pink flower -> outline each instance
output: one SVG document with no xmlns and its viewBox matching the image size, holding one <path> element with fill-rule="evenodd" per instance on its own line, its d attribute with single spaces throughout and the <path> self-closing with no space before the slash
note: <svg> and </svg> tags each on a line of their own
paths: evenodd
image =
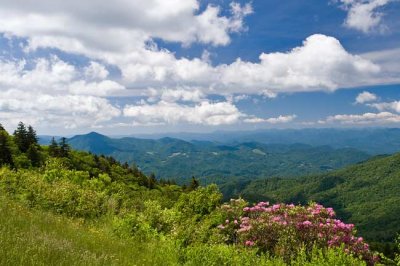
<svg viewBox="0 0 400 266">
<path fill-rule="evenodd" d="M 310 226 L 313 224 L 309 221 L 304 221 L 302 224 L 305 226 Z"/>
<path fill-rule="evenodd" d="M 245 243 L 246 246 L 254 246 L 255 243 L 253 241 L 247 240 Z"/>
</svg>

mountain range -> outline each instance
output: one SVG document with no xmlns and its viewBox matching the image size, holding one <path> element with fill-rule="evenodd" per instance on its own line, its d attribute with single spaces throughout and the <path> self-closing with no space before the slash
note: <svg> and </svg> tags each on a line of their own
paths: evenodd
<svg viewBox="0 0 400 266">
<path fill-rule="evenodd" d="M 84 135 L 78 135 L 68 139 L 68 143 L 75 149 L 89 151 L 95 154 L 111 156 L 122 162 L 134 163 L 146 174 L 154 173 L 158 178 L 173 179 L 179 182 L 183 182 L 194 176 L 202 178 L 203 182 L 225 182 L 227 178 L 243 178 L 250 179 L 277 176 L 296 176 L 308 174 L 325 172 L 368 159 L 370 155 L 362 151 L 351 148 L 343 148 L 337 149 L 326 146 L 315 147 L 307 144 L 266 144 L 252 141 L 231 144 L 207 141 L 187 141 L 167 137 L 159 139 L 142 139 L 129 137 L 121 138 L 112 138 L 94 132 Z"/>
</svg>

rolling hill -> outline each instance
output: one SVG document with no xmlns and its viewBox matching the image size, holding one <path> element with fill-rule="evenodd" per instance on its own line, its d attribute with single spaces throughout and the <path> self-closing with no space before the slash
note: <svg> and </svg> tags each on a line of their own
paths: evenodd
<svg viewBox="0 0 400 266">
<path fill-rule="evenodd" d="M 390 156 L 379 156 L 358 164 L 339 170 L 319 175 L 290 178 L 276 178 L 254 181 L 249 184 L 239 193 L 245 198 L 253 201 L 266 200 L 281 202 L 305 203 L 311 200 L 335 208 L 339 217 L 356 224 L 359 230 L 366 238 L 378 241 L 392 241 L 400 229 L 400 153 Z"/>
<path fill-rule="evenodd" d="M 115 139 L 94 132 L 84 135 L 78 135 L 67 140 L 74 149 L 89 151 L 96 154 L 102 154 L 112 156 L 122 162 L 135 163 L 144 172 L 149 174 L 154 172 L 158 178 L 176 179 L 178 181 L 184 181 L 193 176 L 201 178 L 206 182 L 205 177 L 210 178 L 210 182 L 220 182 L 219 177 L 225 182 L 227 177 L 236 177 L 250 179 L 275 176 L 296 176 L 314 173 L 327 172 L 351 164 L 366 160 L 370 155 L 352 148 L 334 149 L 328 146 L 315 147 L 303 144 L 293 144 L 289 145 L 277 144 L 270 145 L 256 142 L 247 142 L 232 144 L 224 144 L 206 141 L 194 141 L 190 142 L 172 138 L 164 138 L 156 140 L 150 139 L 127 138 Z"/>
</svg>

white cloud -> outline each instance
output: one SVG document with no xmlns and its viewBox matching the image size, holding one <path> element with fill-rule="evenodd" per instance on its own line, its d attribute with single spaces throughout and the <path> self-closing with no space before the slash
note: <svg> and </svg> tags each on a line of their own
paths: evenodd
<svg viewBox="0 0 400 266">
<path fill-rule="evenodd" d="M 378 124 L 383 124 L 400 123 L 400 115 L 387 112 L 381 112 L 379 113 L 375 113 L 353 114 L 347 114 L 330 116 L 324 121 L 320 121 L 320 123 L 331 123 L 338 122 L 342 124 L 355 125 Z"/>
<path fill-rule="evenodd" d="M 28 122 L 34 125 L 40 124 L 41 126 L 45 125 L 53 127 L 60 126 L 66 128 L 89 127 L 93 127 L 102 122 L 108 121 L 115 117 L 120 115 L 120 110 L 110 104 L 107 100 L 100 98 L 91 96 L 69 95 L 55 95 L 30 93 L 26 91 L 22 92 L 18 90 L 8 90 L 10 91 L 0 92 L 0 119 L 7 125 L 13 127 L 20 121 Z"/>
<path fill-rule="evenodd" d="M 27 68 L 25 60 L 15 61 L 0 61 L 0 118 L 5 125 L 15 126 L 18 121 L 25 121 L 35 125 L 38 123 L 69 128 L 84 126 L 91 127 L 98 126 L 100 123 L 108 121 L 120 115 L 120 110 L 108 102 L 108 100 L 97 96 L 107 95 L 107 92 L 124 90 L 123 86 L 113 81 L 108 80 L 104 80 L 96 82 L 88 82 L 81 78 L 80 70 L 56 57 L 48 59 L 38 59 L 31 69 Z"/>
<path fill-rule="evenodd" d="M 341 88 L 354 87 L 379 83 L 385 82 L 379 79 L 381 74 L 380 67 L 372 62 L 359 56 L 348 53 L 336 38 L 318 34 L 309 37 L 304 41 L 302 46 L 297 47 L 286 53 L 260 54 L 260 61 L 255 63 L 243 61 L 239 59 L 230 64 L 224 64 L 213 67 L 207 62 L 197 58 L 190 60 L 185 58 L 177 59 L 170 53 L 166 51 L 158 52 L 156 57 L 152 54 L 145 58 L 139 63 L 127 63 L 126 68 L 121 69 L 127 82 L 133 86 L 141 87 L 146 86 L 157 88 L 166 86 L 171 87 L 183 84 L 200 88 L 206 94 L 261 94 L 273 98 L 279 93 L 313 91 L 331 91 Z"/>
<path fill-rule="evenodd" d="M 377 100 L 378 98 L 375 94 L 365 91 L 361 93 L 356 97 L 355 103 L 363 104 L 367 102 L 372 102 Z"/>
<path fill-rule="evenodd" d="M 177 58 L 172 52 L 158 47 L 152 40 L 156 38 L 188 45 L 195 42 L 217 45 L 227 45 L 230 41 L 230 33 L 245 30 L 244 18 L 253 12 L 250 4 L 240 5 L 234 2 L 230 6 L 230 16 L 222 15 L 221 7 L 210 5 L 199 11 L 199 2 L 195 0 L 176 0 L 170 1 L 152 0 L 143 2 L 138 0 L 99 3 L 92 0 L 76 3 L 76 1 L 47 0 L 39 1 L 5 0 L 0 7 L 0 31 L 28 39 L 27 51 L 43 47 L 51 47 L 60 49 L 66 52 L 82 54 L 95 61 L 99 60 L 108 64 L 117 66 L 121 71 L 124 84 L 128 88 L 141 90 L 150 86 L 157 89 L 166 87 L 187 86 L 201 87 L 204 94 L 258 94 L 267 89 L 269 95 L 275 96 L 277 93 L 299 91 L 334 90 L 339 88 L 375 84 L 381 74 L 379 66 L 359 56 L 348 53 L 336 38 L 320 35 L 313 35 L 307 38 L 302 45 L 286 53 L 261 53 L 259 62 L 248 62 L 238 59 L 234 63 L 213 66 L 206 55 L 200 59 Z M 88 76 L 106 78 L 108 73 L 102 66 L 91 65 L 86 72 Z"/>
<path fill-rule="evenodd" d="M 365 53 L 360 56 L 375 63 L 379 65 L 381 69 L 380 76 L 375 78 L 377 83 L 390 83 L 394 84 L 396 83 L 400 83 L 400 48 L 396 48 L 394 49 L 390 49 L 386 50 L 376 51 Z"/>
<path fill-rule="evenodd" d="M 290 115 L 286 116 L 280 115 L 280 116 L 273 118 L 267 118 L 265 119 L 256 117 L 252 117 L 244 119 L 244 122 L 249 123 L 268 123 L 273 124 L 288 123 L 293 121 L 297 116 L 295 115 Z"/>
<path fill-rule="evenodd" d="M 165 89 L 161 90 L 159 98 L 163 101 L 168 102 L 186 101 L 187 102 L 200 102 L 204 100 L 205 100 L 205 96 L 201 90 L 199 89 L 188 88 L 186 89 L 182 88 L 178 88 L 176 89 Z M 160 91 L 154 90 L 157 94 Z"/>
<path fill-rule="evenodd" d="M 183 123 L 213 125 L 248 121 L 274 123 L 285 122 L 295 118 L 290 116 L 262 119 L 243 114 L 233 103 L 246 96 L 233 96 L 231 101 L 214 103 L 207 100 L 207 95 L 246 95 L 255 94 L 273 98 L 282 93 L 313 91 L 331 91 L 342 88 L 389 83 L 399 79 L 397 74 L 375 63 L 375 59 L 351 54 L 335 38 L 319 34 L 310 36 L 299 46 L 287 52 L 261 53 L 258 62 L 243 61 L 239 58 L 230 64 L 212 65 L 208 51 L 200 58 L 179 58 L 172 52 L 157 46 L 155 39 L 187 45 L 197 43 L 218 46 L 230 44 L 232 34 L 246 30 L 244 18 L 253 12 L 250 4 L 231 3 L 229 11 L 215 5 L 208 5 L 201 9 L 198 0 L 101 1 L 25 0 L 3 0 L 0 6 L 0 31 L 10 38 L 21 37 L 28 44 L 23 47 L 28 59 L 37 48 L 57 48 L 69 54 L 83 55 L 91 61 L 86 67 L 74 66 L 55 57 L 49 59 L 41 58 L 34 62 L 22 60 L 16 61 L 0 61 L 1 113 L 3 118 L 10 120 L 22 117 L 37 119 L 41 117 L 47 121 L 63 120 L 69 127 L 83 125 L 98 126 L 104 122 L 119 116 L 120 108 L 110 103 L 107 96 L 145 96 L 148 100 L 140 105 L 130 105 L 124 108 L 124 115 L 132 117 L 136 124 L 163 123 Z M 40 104 L 36 99 L 51 99 L 59 108 L 47 104 L 35 109 L 33 105 Z M 121 73 L 121 78 L 110 77 L 109 69 L 116 67 Z M 22 102 L 28 100 L 23 95 L 36 98 L 24 107 Z M 71 101 L 76 101 L 80 105 L 74 105 Z M 83 103 L 86 98 L 88 105 Z"/>
<path fill-rule="evenodd" d="M 125 90 L 124 86 L 114 81 L 109 80 L 105 80 L 97 82 L 93 81 L 94 82 L 89 82 L 81 80 L 73 82 L 69 85 L 69 92 L 72 94 L 84 95 L 101 96 L 107 96 L 115 94 L 124 90 Z"/>
<path fill-rule="evenodd" d="M 386 5 L 393 0 L 339 0 L 343 4 L 343 8 L 348 11 L 347 17 L 344 23 L 346 27 L 355 29 L 363 32 L 368 33 L 377 28 L 381 31 L 385 29 L 381 22 L 384 15 L 384 13 L 380 12 L 378 9 Z"/>
<path fill-rule="evenodd" d="M 368 106 L 375 108 L 380 111 L 393 111 L 399 113 L 400 113 L 400 101 L 394 101 L 392 102 L 386 102 L 376 103 L 368 104 Z"/>
<path fill-rule="evenodd" d="M 235 106 L 228 102 L 221 102 L 213 103 L 205 101 L 192 106 L 169 102 L 161 101 L 156 104 L 133 105 L 129 105 L 125 107 L 123 112 L 126 117 L 132 117 L 134 124 L 141 125 L 151 125 L 174 124 L 184 123 L 215 126 L 232 124 L 240 121 L 240 118 L 244 116 Z"/>
<path fill-rule="evenodd" d="M 97 62 L 92 61 L 88 66 L 84 68 L 85 76 L 89 79 L 97 80 L 98 79 L 105 79 L 108 77 L 109 73 L 105 66 L 100 64 Z"/>
<path fill-rule="evenodd" d="M 136 105 L 127 105 L 123 111 L 124 116 L 132 118 L 134 125 L 150 126 L 155 125 L 180 124 L 191 124 L 217 126 L 222 125 L 228 125 L 241 122 L 248 123 L 268 123 L 272 124 L 287 123 L 293 121 L 296 117 L 296 115 L 281 116 L 277 117 L 264 119 L 242 113 L 233 103 L 228 101 L 224 102 L 213 102 L 206 100 L 190 105 L 178 103 L 173 101 L 160 100 L 156 103 L 150 104 L 146 102 L 143 102 Z"/>
<path fill-rule="evenodd" d="M 0 10 L 0 30 L 23 37 L 31 37 L 31 43 L 32 47 L 62 46 L 66 49 L 82 52 L 91 48 L 98 50 L 114 52 L 131 52 L 145 41 L 154 38 L 160 38 L 164 40 L 189 44 L 194 42 L 207 43 L 215 45 L 227 45 L 230 40 L 229 33 L 243 30 L 243 18 L 251 13 L 251 6 L 247 4 L 243 6 L 236 4 L 231 4 L 231 16 L 221 16 L 220 7 L 209 5 L 203 10 L 199 10 L 199 2 L 195 0 L 172 0 L 168 1 L 158 0 L 141 1 L 137 0 L 128 1 L 118 0 L 112 2 L 106 1 L 101 2 L 92 0 L 82 1 L 73 0 L 66 2 L 62 0 L 23 1 L 19 0 L 3 0 Z"/>
<path fill-rule="evenodd" d="M 245 87 L 251 92 L 262 91 L 262 87 L 267 87 L 270 94 L 282 92 L 308 91 L 323 90 L 334 90 L 341 87 L 352 87 L 371 82 L 370 78 L 381 71 L 379 67 L 371 62 L 359 56 L 349 54 L 342 46 L 337 39 L 323 35 L 317 34 L 309 37 L 303 42 L 303 46 L 297 47 L 287 53 L 273 53 L 260 55 L 260 63 L 255 63 L 245 62 L 239 59 L 231 65 L 224 65 L 217 68 L 221 74 L 222 83 L 228 87 L 239 89 Z"/>
</svg>

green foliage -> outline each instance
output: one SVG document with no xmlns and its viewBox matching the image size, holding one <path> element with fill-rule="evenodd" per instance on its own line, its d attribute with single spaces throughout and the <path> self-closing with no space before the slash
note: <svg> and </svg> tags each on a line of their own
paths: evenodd
<svg viewBox="0 0 400 266">
<path fill-rule="evenodd" d="M 223 145 L 219 143 L 194 141 L 190 142 L 169 138 L 155 140 L 131 138 L 114 139 L 95 133 L 76 136 L 68 140 L 72 147 L 76 149 L 89 151 L 99 155 L 101 154 L 110 155 L 122 162 L 136 163 L 145 174 L 156 173 L 157 177 L 167 179 L 174 179 L 181 184 L 192 182 L 191 176 L 196 176 L 201 184 L 205 185 L 213 183 L 220 185 L 233 182 L 237 179 L 241 182 L 248 182 L 253 179 L 274 176 L 298 176 L 312 173 L 327 172 L 347 165 L 365 160 L 371 156 L 358 150 L 345 148 L 339 149 L 334 149 L 327 146 L 315 147 L 307 145 L 297 144 L 290 145 L 276 144 L 271 145 L 255 142 L 243 142 Z M 236 195 L 225 193 L 227 199 Z"/>
<path fill-rule="evenodd" d="M 0 165 L 7 165 L 12 166 L 14 165 L 12 156 L 12 152 L 10 142 L 9 136 L 0 123 Z"/>
<path fill-rule="evenodd" d="M 10 146 L 15 168 L 3 165 L 0 169 L 0 194 L 7 198 L 0 198 L 1 214 L 10 215 L 9 219 L 0 218 L 0 241 L 8 248 L 0 256 L 6 265 L 33 264 L 33 257 L 38 264 L 63 265 L 87 264 L 100 265 L 271 265 L 284 265 L 284 260 L 279 254 L 269 255 L 262 250 L 251 249 L 236 245 L 237 240 L 220 232 L 217 226 L 236 215 L 242 215 L 243 208 L 247 203 L 241 199 L 231 201 L 231 209 L 221 206 L 222 196 L 216 184 L 202 187 L 194 178 L 188 190 L 168 182 L 158 182 L 154 175 L 147 177 L 137 167 L 121 164 L 111 157 L 70 150 L 65 139 L 51 147 L 41 147 L 33 144 L 25 151 L 18 149 L 18 134 L 24 130 L 22 123 L 11 141 L 16 147 Z M 332 261 L 348 265 L 360 265 L 361 261 L 343 253 L 339 249 L 332 252 L 328 247 L 310 252 L 293 254 L 291 264 L 325 265 Z M 20 233 L 28 236 L 27 247 L 23 248 Z M 327 182 L 323 187 L 331 189 L 337 182 Z M 337 261 L 333 260 L 334 254 L 338 257 Z"/>
<path fill-rule="evenodd" d="M 341 219 L 356 224 L 360 234 L 370 241 L 381 242 L 393 242 L 396 234 L 400 232 L 400 204 L 400 162 L 400 154 L 375 158 L 365 162 L 337 171 L 328 174 L 295 178 L 275 178 L 259 181 L 253 181 L 244 188 L 242 192 L 243 197 L 252 201 L 267 200 L 274 202 L 299 203 L 303 204 L 311 200 L 334 208 Z M 382 245 L 382 251 L 384 251 L 385 245 Z M 376 243 L 374 247 L 380 247 Z"/>
</svg>

